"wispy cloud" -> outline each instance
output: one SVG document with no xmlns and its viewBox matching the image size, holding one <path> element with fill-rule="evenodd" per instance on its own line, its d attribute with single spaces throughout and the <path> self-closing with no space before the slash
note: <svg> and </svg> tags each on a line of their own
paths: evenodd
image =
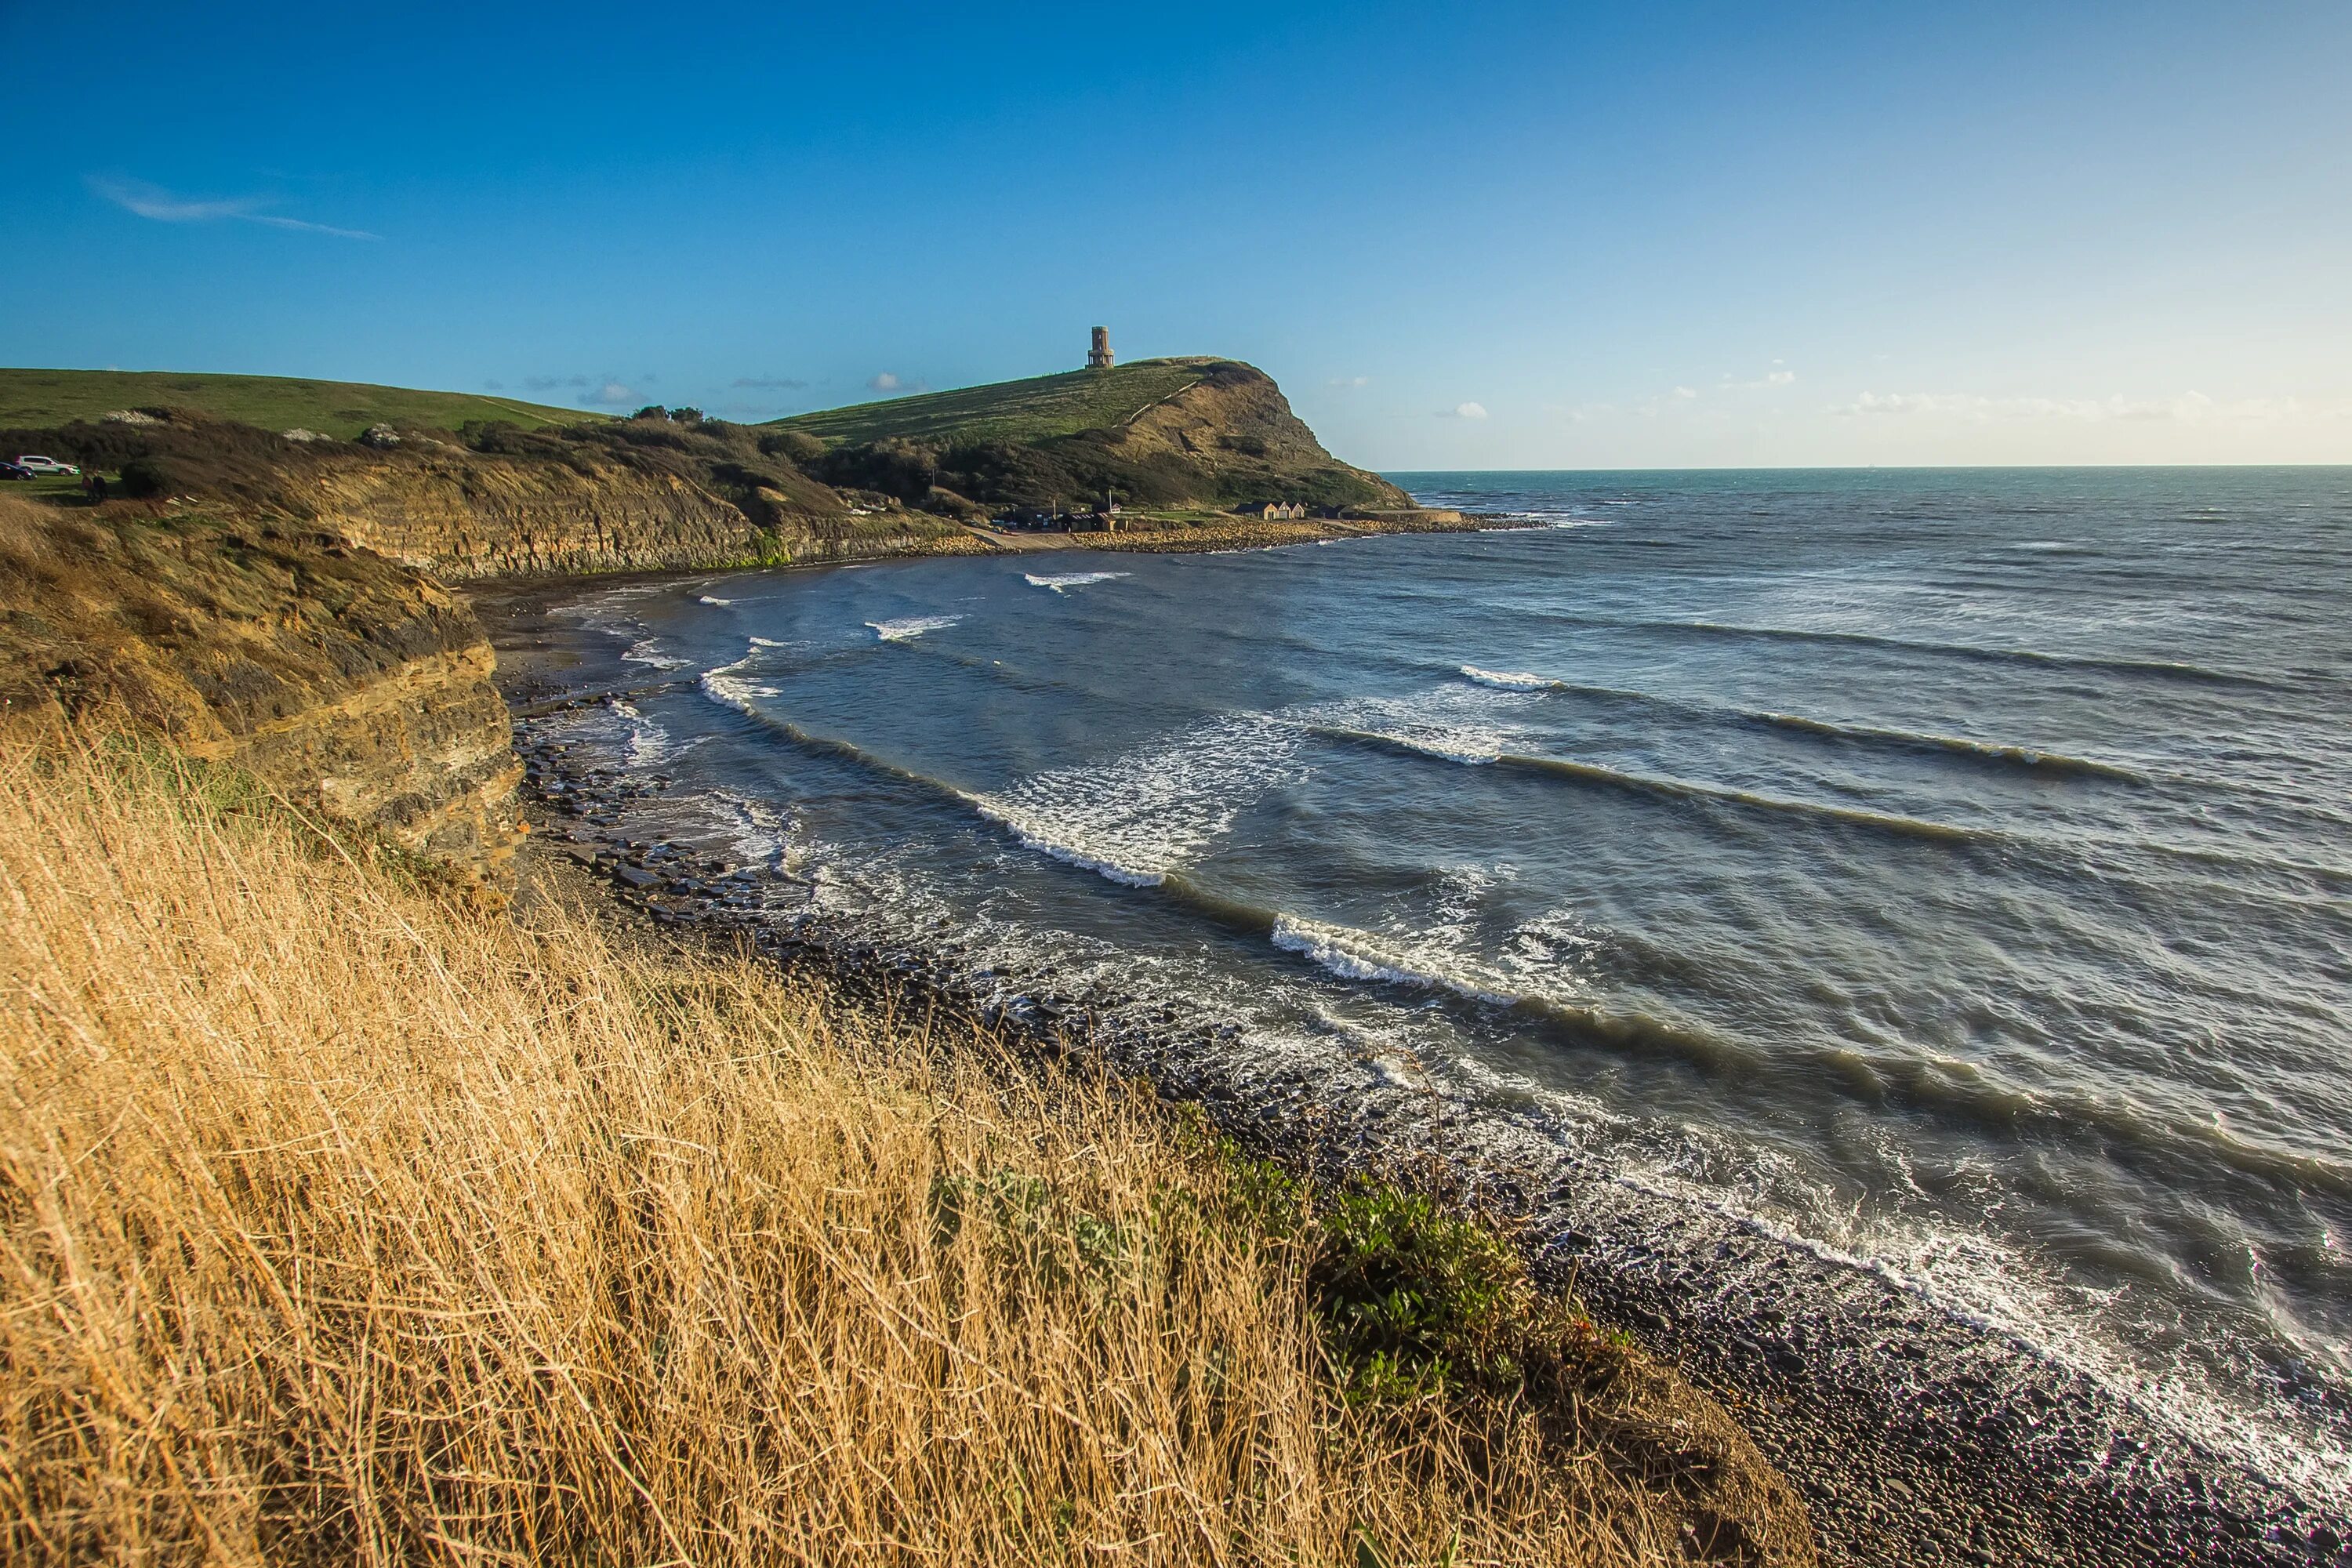
<svg viewBox="0 0 2352 1568">
<path fill-rule="evenodd" d="M 1957 393 L 1876 394 L 1865 391 L 1851 403 L 1829 405 L 1828 412 L 1842 416 L 1928 416 L 1978 422 L 2002 420 L 2086 422 L 2236 421 L 2263 423 L 2338 418 L 2352 416 L 2352 405 L 2311 403 L 2295 397 L 2218 400 L 2194 390 L 2172 397 L 2132 398 L 2117 395 L 2098 399 L 2011 395 L 1997 396 Z"/>
<path fill-rule="evenodd" d="M 528 390 L 538 392 L 554 391 L 566 388 L 583 389 L 593 384 L 591 377 L 576 374 L 569 376 L 533 375 L 523 378 L 522 384 Z"/>
<path fill-rule="evenodd" d="M 1664 412 L 1699 401 L 1701 394 L 1691 386 L 1677 384 L 1665 393 L 1648 396 L 1631 405 L 1633 412 L 1644 418 L 1654 418 Z"/>
<path fill-rule="evenodd" d="M 1360 388 L 1370 384 L 1370 377 L 1362 375 L 1350 377 L 1339 376 L 1330 378 L 1328 384 L 1335 388 Z"/>
<path fill-rule="evenodd" d="M 908 380 L 887 371 L 879 373 L 866 383 L 867 390 L 883 394 L 914 394 L 928 391 L 928 384 L 919 380 Z"/>
<path fill-rule="evenodd" d="M 289 230 L 318 233 L 341 238 L 373 240 L 381 237 L 375 234 L 277 215 L 264 210 L 275 203 L 267 198 L 252 196 L 219 199 L 189 199 L 145 182 L 89 176 L 86 181 L 92 193 L 141 217 L 165 223 L 205 223 L 233 220 Z"/>
<path fill-rule="evenodd" d="M 1488 410 L 1481 404 L 1474 401 L 1465 401 L 1450 409 L 1437 411 L 1436 416 L 1443 418 L 1456 418 L 1471 420 L 1483 420 L 1489 417 Z"/>
<path fill-rule="evenodd" d="M 805 390 L 810 384 L 803 380 L 770 377 L 740 377 L 731 384 L 735 388 L 766 390 Z"/>
<path fill-rule="evenodd" d="M 1732 374 L 1727 372 L 1721 377 L 1720 387 L 1725 390 L 1767 390 L 1783 388 L 1793 384 L 1798 378 L 1795 372 L 1782 368 L 1769 370 L 1759 377 L 1745 380 L 1735 379 Z"/>
<path fill-rule="evenodd" d="M 577 399 L 582 405 L 592 406 L 624 406 L 636 402 L 638 395 L 628 386 L 615 380 L 606 380 L 592 390 L 583 392 Z"/>
</svg>

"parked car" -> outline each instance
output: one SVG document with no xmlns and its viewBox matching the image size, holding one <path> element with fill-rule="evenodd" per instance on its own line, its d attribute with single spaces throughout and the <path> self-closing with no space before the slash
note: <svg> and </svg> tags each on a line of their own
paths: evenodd
<svg viewBox="0 0 2352 1568">
<path fill-rule="evenodd" d="M 16 460 L 16 465 L 37 475 L 79 477 L 81 472 L 79 467 L 38 455 L 20 455 Z"/>
<path fill-rule="evenodd" d="M 35 471 L 18 463 L 0 461 L 0 479 L 10 480 L 29 480 L 35 478 Z"/>
</svg>

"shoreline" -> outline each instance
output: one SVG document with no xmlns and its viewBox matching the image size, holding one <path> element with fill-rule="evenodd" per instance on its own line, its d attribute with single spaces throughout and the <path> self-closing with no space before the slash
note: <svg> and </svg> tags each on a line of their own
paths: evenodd
<svg viewBox="0 0 2352 1568">
<path fill-rule="evenodd" d="M 570 856 L 663 925 L 751 944 L 765 956 L 912 1004 L 948 1005 L 1149 1083 L 1163 1098 L 1198 1102 L 1219 1128 L 1258 1150 L 1299 1152 L 1322 1169 L 1410 1169 L 1433 1159 L 1526 1218 L 1538 1276 L 1566 1286 L 1717 1398 L 1807 1498 L 1827 1561 L 1857 1563 L 2324 1563 L 2350 1562 L 2340 1518 L 2233 1458 L 2165 1432 L 2121 1394 L 2017 1339 L 1959 1319 L 1855 1261 L 1807 1249 L 1755 1221 L 1633 1184 L 1567 1143 L 1538 1112 L 1451 1100 L 1433 1079 L 1407 1084 L 1361 1060 L 1262 1070 L 1237 1033 L 1121 1022 L 1118 997 L 1068 994 L 959 963 L 952 946 L 897 944 L 805 909 L 805 890 L 780 874 L 728 868 L 628 838 L 626 793 L 576 772 L 520 731 L 532 717 L 607 700 L 609 689 L 565 679 L 577 667 L 546 615 L 594 585 L 568 580 L 515 584 L 487 610 L 530 777 L 531 812 L 549 826 L 533 852 Z"/>
</svg>

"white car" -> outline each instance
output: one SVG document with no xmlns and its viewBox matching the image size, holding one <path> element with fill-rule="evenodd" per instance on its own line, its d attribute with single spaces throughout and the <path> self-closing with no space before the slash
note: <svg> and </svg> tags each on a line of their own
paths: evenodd
<svg viewBox="0 0 2352 1568">
<path fill-rule="evenodd" d="M 36 475 L 58 475 L 79 477 L 81 471 L 78 466 L 58 461 L 44 456 L 33 455 L 21 455 L 15 460 L 17 466 L 29 470 Z"/>
</svg>

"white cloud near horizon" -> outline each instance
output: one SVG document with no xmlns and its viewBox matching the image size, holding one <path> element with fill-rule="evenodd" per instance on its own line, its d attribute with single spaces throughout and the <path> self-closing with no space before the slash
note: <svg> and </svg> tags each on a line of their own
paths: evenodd
<svg viewBox="0 0 2352 1568">
<path fill-rule="evenodd" d="M 928 384 L 919 380 L 908 380 L 893 373 L 885 371 L 877 374 L 866 384 L 869 391 L 884 394 L 918 394 L 928 390 Z"/>
<path fill-rule="evenodd" d="M 1841 416 L 1939 416 L 1976 422 L 1998 420 L 2055 420 L 2086 422 L 2131 422 L 2231 420 L 2255 422 L 2282 422 L 2343 417 L 2352 414 L 2352 406 L 2311 404 L 2295 397 L 2243 399 L 2223 402 L 2192 390 L 2174 397 L 2130 398 L 2118 395 L 2103 399 L 2000 396 L 1950 393 L 1879 394 L 1865 391 L 1850 403 L 1829 405 L 1825 412 Z"/>
<path fill-rule="evenodd" d="M 1457 405 L 1452 409 L 1438 411 L 1437 416 L 1443 418 L 1456 418 L 1473 420 L 1483 420 L 1490 416 L 1484 405 L 1474 401 L 1466 401 Z"/>
<path fill-rule="evenodd" d="M 630 387 L 617 381 L 608 379 L 593 390 L 583 392 L 578 400 L 583 405 L 602 406 L 619 406 L 636 402 L 637 394 Z"/>
<path fill-rule="evenodd" d="M 382 237 L 373 233 L 298 219 L 262 211 L 271 203 L 259 196 L 195 201 L 143 182 L 88 176 L 86 184 L 95 195 L 142 218 L 167 223 L 203 223 L 235 220 L 289 230 L 319 233 L 337 237 L 373 241 Z"/>
<path fill-rule="evenodd" d="M 1362 374 L 1351 377 L 1337 376 L 1328 379 L 1328 385 L 1336 388 L 1360 388 L 1370 384 L 1370 378 Z"/>
</svg>

